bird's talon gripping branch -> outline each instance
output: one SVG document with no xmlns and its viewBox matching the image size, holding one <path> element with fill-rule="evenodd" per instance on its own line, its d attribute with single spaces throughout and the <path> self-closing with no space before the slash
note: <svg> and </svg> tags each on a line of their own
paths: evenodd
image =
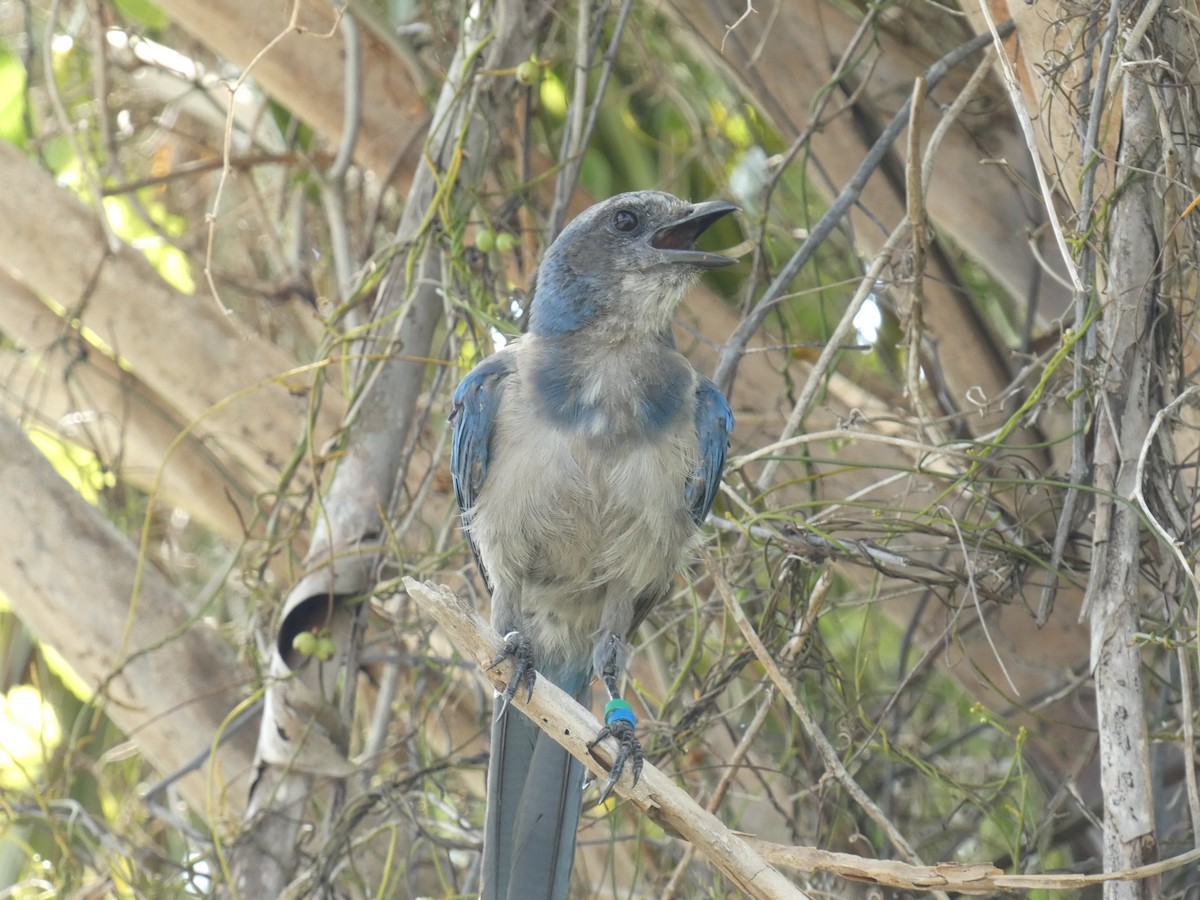
<svg viewBox="0 0 1200 900">
<path fill-rule="evenodd" d="M 505 643 L 501 651 L 487 668 L 490 670 L 507 660 L 513 660 L 513 673 L 502 695 L 503 703 L 498 716 L 502 714 L 515 695 L 518 688 L 523 684 L 527 690 L 526 702 L 531 699 L 536 678 L 533 649 L 530 640 L 518 631 L 511 631 L 505 637 Z"/>
<path fill-rule="evenodd" d="M 619 747 L 608 777 L 603 785 L 597 805 L 601 805 L 607 800 L 628 763 L 632 764 L 632 778 L 634 787 L 638 783 L 644 762 L 642 750 L 635 733 L 636 717 L 628 703 L 620 698 L 614 698 L 605 705 L 605 725 L 598 734 L 595 740 L 588 744 L 589 751 L 607 737 L 611 736 L 617 739 Z"/>
</svg>

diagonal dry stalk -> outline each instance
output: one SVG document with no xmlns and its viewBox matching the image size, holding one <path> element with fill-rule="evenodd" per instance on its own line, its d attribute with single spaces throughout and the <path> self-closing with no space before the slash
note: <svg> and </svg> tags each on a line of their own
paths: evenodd
<svg viewBox="0 0 1200 900">
<path fill-rule="evenodd" d="M 637 785 L 631 787 L 626 776 L 616 786 L 617 793 L 634 803 L 639 810 L 669 831 L 691 842 L 703 856 L 748 895 L 759 900 L 804 900 L 808 895 L 762 860 L 743 838 L 726 829 L 718 819 L 703 808 L 659 770 L 647 762 Z M 475 661 L 497 690 L 503 690 L 511 674 L 510 665 L 492 666 L 504 642 L 470 604 L 445 587 L 440 587 L 405 578 L 403 584 L 409 596 L 445 630 L 456 647 Z M 601 729 L 594 717 L 547 679 L 541 678 L 528 702 L 519 695 L 511 702 L 578 759 L 597 777 L 605 778 L 614 755 L 612 739 L 597 746 L 598 756 L 589 750 L 588 743 Z"/>
<path fill-rule="evenodd" d="M 1017 890 L 1069 889 L 1105 883 L 1136 884 L 1185 867 L 1200 859 L 1199 849 L 1151 865 L 1100 874 L 1009 875 L 989 863 L 943 863 L 924 865 L 868 858 L 809 847 L 776 844 L 733 832 L 656 767 L 646 762 L 638 785 L 631 785 L 627 776 L 617 783 L 616 793 L 637 807 L 640 812 L 683 840 L 751 897 L 761 900 L 809 896 L 777 871 L 775 865 L 806 873 L 828 872 L 851 881 L 899 889 L 925 891 L 944 896 L 949 892 L 978 895 Z M 510 674 L 508 663 L 491 667 L 504 641 L 470 604 L 446 587 L 404 578 L 403 589 L 444 630 L 458 650 L 473 661 L 494 690 L 503 690 Z M 610 740 L 589 751 L 588 743 L 601 727 L 590 713 L 546 679 L 540 679 L 528 701 L 520 693 L 511 702 L 601 779 L 615 754 Z"/>
</svg>

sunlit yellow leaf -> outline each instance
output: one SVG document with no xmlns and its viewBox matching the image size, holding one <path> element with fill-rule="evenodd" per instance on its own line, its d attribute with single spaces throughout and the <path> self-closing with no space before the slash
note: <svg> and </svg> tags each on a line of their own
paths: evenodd
<svg viewBox="0 0 1200 900">
<path fill-rule="evenodd" d="M 95 504 L 102 489 L 115 484 L 115 479 L 111 472 L 106 472 L 94 454 L 80 446 L 63 440 L 52 433 L 35 428 L 29 430 L 28 435 L 31 441 L 45 455 L 57 472 L 89 502 Z"/>
<path fill-rule="evenodd" d="M 104 199 L 105 212 L 114 231 L 119 238 L 142 252 L 164 279 L 183 293 L 194 293 L 196 287 L 186 255 L 170 243 L 151 224 L 146 222 L 125 196 L 112 196 Z M 162 231 L 168 234 L 182 233 L 183 220 L 170 214 L 163 203 L 146 195 L 140 197 L 142 208 Z"/>
<path fill-rule="evenodd" d="M 18 147 L 24 147 L 28 136 L 25 130 L 25 75 L 24 68 L 18 58 L 5 49 L 0 48 L 0 138 Z"/>
<path fill-rule="evenodd" d="M 82 701 L 89 701 L 94 694 L 91 686 L 81 677 L 75 671 L 59 653 L 47 644 L 40 644 L 40 650 L 49 668 L 61 681 L 66 688 L 77 698 Z"/>
<path fill-rule="evenodd" d="M 0 698 L 0 733 L 5 736 L 0 748 L 0 785 L 10 788 L 28 786 L 42 769 L 44 762 L 62 739 L 61 729 L 53 708 L 44 701 L 40 693 L 31 685 L 16 685 Z"/>
</svg>

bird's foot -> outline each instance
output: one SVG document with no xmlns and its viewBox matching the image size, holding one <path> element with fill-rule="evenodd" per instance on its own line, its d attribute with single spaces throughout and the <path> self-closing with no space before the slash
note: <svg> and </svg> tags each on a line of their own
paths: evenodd
<svg viewBox="0 0 1200 900">
<path fill-rule="evenodd" d="M 527 702 L 532 696 L 536 675 L 533 651 L 531 641 L 518 631 L 511 631 L 505 637 L 505 644 L 501 651 L 487 668 L 492 669 L 509 659 L 513 661 L 513 672 L 502 695 L 502 704 L 497 716 L 502 715 L 520 686 L 525 685 Z"/>
<path fill-rule="evenodd" d="M 627 763 L 632 763 L 632 777 L 634 787 L 638 783 L 644 762 L 641 746 L 635 734 L 636 719 L 628 703 L 618 698 L 614 698 L 605 706 L 606 723 L 595 739 L 587 745 L 589 751 L 607 737 L 612 736 L 618 741 L 618 751 L 596 805 L 601 805 L 607 800 L 623 772 Z"/>
</svg>

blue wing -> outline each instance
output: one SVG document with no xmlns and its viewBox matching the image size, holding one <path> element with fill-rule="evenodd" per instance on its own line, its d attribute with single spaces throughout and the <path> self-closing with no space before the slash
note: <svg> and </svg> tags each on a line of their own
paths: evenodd
<svg viewBox="0 0 1200 900">
<path fill-rule="evenodd" d="M 455 496 L 459 506 L 464 533 L 486 581 L 487 575 L 470 532 L 470 516 L 486 478 L 491 448 L 491 438 L 506 379 L 511 372 L 511 359 L 508 354 L 500 353 L 488 358 L 478 365 L 464 378 L 455 391 L 451 416 L 454 428 L 451 452 L 451 472 Z"/>
<path fill-rule="evenodd" d="M 685 496 L 693 519 L 697 525 L 702 524 L 710 510 L 721 480 L 730 435 L 734 426 L 734 418 L 728 402 L 713 382 L 700 375 L 696 391 L 696 423 L 700 454 L 696 470 L 689 479 L 685 488 Z"/>
</svg>

